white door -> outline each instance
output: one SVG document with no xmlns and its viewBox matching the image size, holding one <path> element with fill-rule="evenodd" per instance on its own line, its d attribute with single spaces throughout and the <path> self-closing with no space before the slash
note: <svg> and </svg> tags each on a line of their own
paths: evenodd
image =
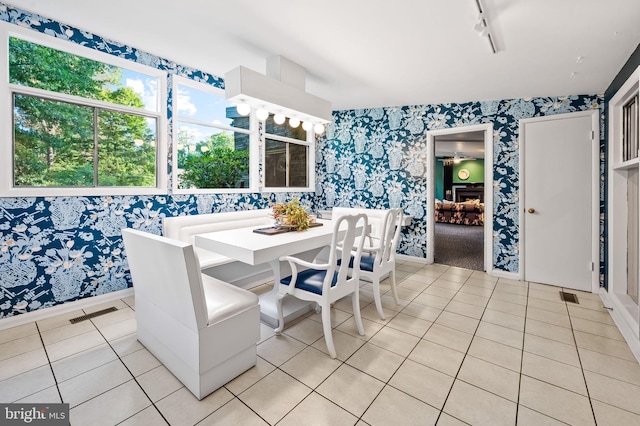
<svg viewBox="0 0 640 426">
<path fill-rule="evenodd" d="M 521 225 L 522 267 L 524 271 L 524 280 L 586 291 L 597 290 L 597 278 L 598 174 L 598 111 L 593 111 L 530 119 L 520 120 L 521 184 Z"/>
</svg>

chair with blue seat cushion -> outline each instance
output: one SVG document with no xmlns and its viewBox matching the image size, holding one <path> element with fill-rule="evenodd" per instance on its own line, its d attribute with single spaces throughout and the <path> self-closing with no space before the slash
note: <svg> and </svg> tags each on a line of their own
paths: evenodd
<svg viewBox="0 0 640 426">
<path fill-rule="evenodd" d="M 390 285 L 395 304 L 399 303 L 396 287 L 395 266 L 395 257 L 400 234 L 401 226 L 403 219 L 403 212 L 400 208 L 388 209 L 383 218 L 379 236 L 368 235 L 367 238 L 369 244 L 364 247 L 359 266 L 361 277 L 368 279 L 372 282 L 375 302 L 378 313 L 383 321 L 385 318 L 381 299 L 380 288 L 380 281 L 385 275 L 390 275 Z M 352 269 L 354 264 L 359 264 L 353 258 L 349 264 Z"/>
<path fill-rule="evenodd" d="M 330 247 L 329 259 L 327 263 L 314 263 L 305 261 L 292 256 L 283 256 L 280 260 L 289 262 L 293 274 L 280 280 L 276 302 L 278 313 L 278 326 L 275 330 L 276 334 L 280 334 L 284 327 L 284 321 L 282 307 L 283 298 L 290 295 L 303 300 L 315 302 L 320 308 L 325 339 L 330 356 L 335 359 L 337 355 L 333 341 L 330 314 L 331 304 L 347 295 L 351 295 L 354 316 L 359 334 L 364 336 L 364 330 L 360 314 L 359 293 L 359 280 L 360 270 L 356 268 L 349 268 L 349 260 L 352 255 L 357 265 L 360 261 L 366 232 L 368 228 L 367 216 L 363 214 L 342 216 L 334 221 L 334 230 Z"/>
</svg>

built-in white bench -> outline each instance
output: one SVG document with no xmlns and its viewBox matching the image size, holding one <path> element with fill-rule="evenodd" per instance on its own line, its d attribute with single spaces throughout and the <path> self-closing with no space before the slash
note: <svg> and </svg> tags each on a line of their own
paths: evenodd
<svg viewBox="0 0 640 426">
<path fill-rule="evenodd" d="M 200 234 L 225 230 L 263 225 L 268 226 L 273 225 L 274 221 L 271 215 L 271 209 L 260 209 L 229 212 L 168 217 L 163 219 L 163 236 L 185 242 L 193 245 L 195 241 L 195 235 Z M 249 288 L 266 282 L 273 278 L 272 269 L 266 264 L 252 266 L 232 259 L 222 254 L 213 252 L 194 246 L 200 263 L 201 271 L 208 275 L 243 288 Z"/>
<path fill-rule="evenodd" d="M 122 233 L 135 293 L 137 333 L 138 340 L 200 400 L 255 365 L 257 361 L 256 344 L 260 337 L 260 313 L 257 295 L 201 273 L 193 246 L 183 242 L 132 229 L 124 229 Z"/>
<path fill-rule="evenodd" d="M 387 211 L 388 210 L 372 209 L 353 207 L 333 207 L 332 210 L 325 210 L 321 211 L 322 218 L 329 219 L 335 219 L 343 215 L 366 214 L 368 218 L 368 222 L 371 227 L 371 231 L 370 234 L 374 236 L 379 236 L 381 231 L 382 223 L 381 223 Z M 402 226 L 407 226 L 412 222 L 412 217 L 405 215 L 403 218 Z"/>
</svg>

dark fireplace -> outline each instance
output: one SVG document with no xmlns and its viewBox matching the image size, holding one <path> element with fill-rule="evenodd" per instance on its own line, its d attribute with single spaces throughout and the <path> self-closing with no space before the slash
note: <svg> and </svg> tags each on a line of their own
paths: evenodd
<svg viewBox="0 0 640 426">
<path fill-rule="evenodd" d="M 462 188 L 458 187 L 454 188 L 455 202 L 463 202 L 468 200 L 472 200 L 479 199 L 481 203 L 484 203 L 484 187 L 468 187 Z"/>
</svg>

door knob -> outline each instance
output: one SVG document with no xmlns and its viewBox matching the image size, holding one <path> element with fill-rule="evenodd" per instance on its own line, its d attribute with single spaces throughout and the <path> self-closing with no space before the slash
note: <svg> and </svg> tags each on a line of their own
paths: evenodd
<svg viewBox="0 0 640 426">
<path fill-rule="evenodd" d="M 529 208 L 528 211 L 528 213 L 532 214 L 535 213 L 535 209 L 533 208 Z"/>
</svg>

